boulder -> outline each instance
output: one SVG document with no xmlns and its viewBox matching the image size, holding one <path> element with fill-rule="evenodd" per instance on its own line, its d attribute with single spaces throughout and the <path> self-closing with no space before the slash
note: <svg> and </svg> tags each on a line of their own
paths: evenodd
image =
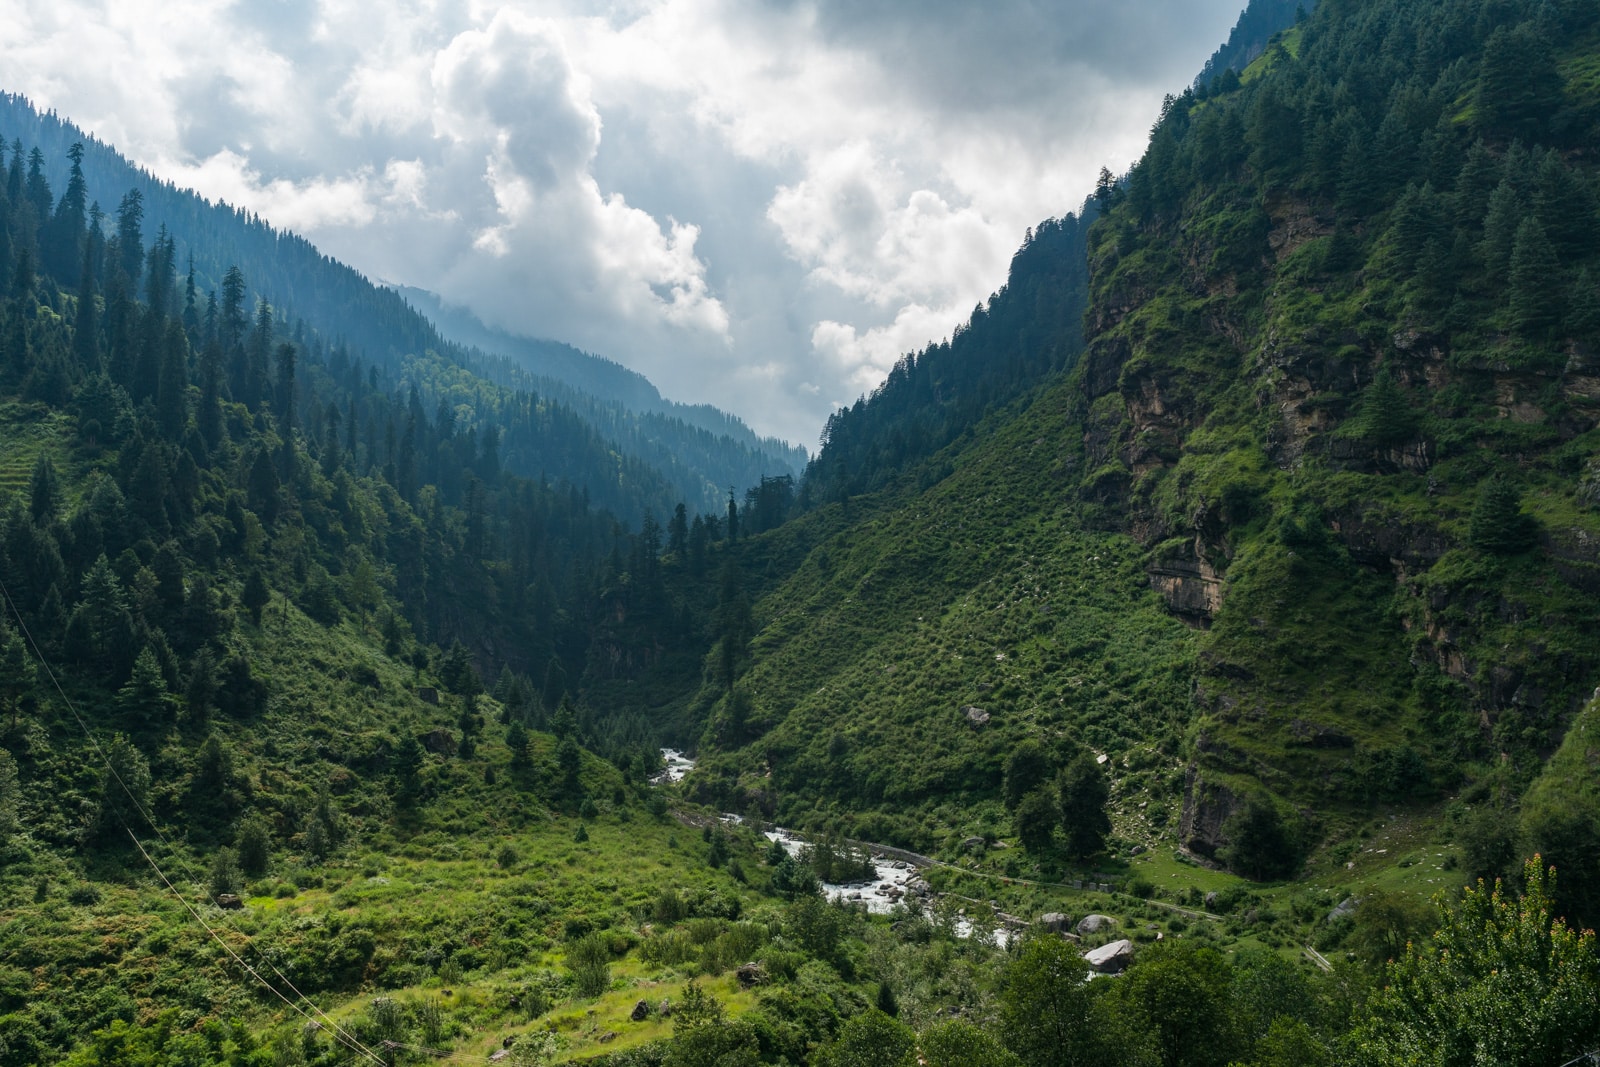
<svg viewBox="0 0 1600 1067">
<path fill-rule="evenodd" d="M 1039 920 L 1039 925 L 1048 932 L 1057 933 L 1065 932 L 1071 924 L 1070 916 L 1057 912 L 1043 914 Z"/>
<path fill-rule="evenodd" d="M 1104 974 L 1119 974 L 1131 963 L 1134 953 L 1133 941 L 1122 939 L 1104 945 L 1085 954 L 1085 959 L 1094 971 Z"/>
<path fill-rule="evenodd" d="M 991 715 L 984 709 L 970 705 L 966 705 L 961 710 L 968 723 L 975 727 L 982 727 L 990 721 Z"/>
<path fill-rule="evenodd" d="M 1093 935 L 1109 929 L 1117 925 L 1115 920 L 1111 917 L 1099 914 L 1090 914 L 1080 921 L 1075 928 L 1077 933 L 1081 935 Z"/>
<path fill-rule="evenodd" d="M 1352 897 L 1347 897 L 1328 914 L 1326 922 L 1335 923 L 1354 914 L 1360 902 L 1358 898 Z"/>
<path fill-rule="evenodd" d="M 642 1022 L 649 1018 L 651 1014 L 651 1006 L 647 999 L 641 999 L 635 1005 L 630 1015 L 631 1022 Z"/>
<path fill-rule="evenodd" d="M 1215 909 L 1219 900 L 1219 896 L 1217 892 L 1213 890 L 1206 893 L 1203 898 L 1205 908 L 1210 909 Z"/>
<path fill-rule="evenodd" d="M 242 910 L 244 906 L 243 902 L 239 896 L 230 893 L 218 894 L 215 899 L 216 905 L 223 910 Z"/>
<path fill-rule="evenodd" d="M 964 851 L 983 851 L 986 847 L 986 843 L 984 838 L 980 836 L 972 836 L 962 840 L 961 849 Z"/>
<path fill-rule="evenodd" d="M 735 976 L 742 987 L 749 988 L 763 984 L 767 981 L 767 972 L 759 963 L 749 962 L 736 969 Z"/>
</svg>

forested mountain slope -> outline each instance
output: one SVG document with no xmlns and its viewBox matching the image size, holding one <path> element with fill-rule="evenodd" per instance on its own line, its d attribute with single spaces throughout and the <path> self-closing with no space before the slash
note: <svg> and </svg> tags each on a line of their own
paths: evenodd
<svg viewBox="0 0 1600 1067">
<path fill-rule="evenodd" d="M 1472 872 L 1505 873 L 1536 847 L 1566 866 L 1567 903 L 1587 899 L 1600 814 L 1576 792 L 1559 827 L 1551 820 L 1564 786 L 1546 781 L 1519 804 L 1600 677 L 1594 606 L 1600 522 L 1593 508 L 1600 261 L 1596 262 L 1600 23 L 1592 4 L 1369 1 L 1321 4 L 1241 74 L 1170 100 L 1143 159 L 1121 183 L 1102 186 L 1102 218 L 1091 227 L 1086 349 L 1079 362 L 869 497 L 854 498 L 834 436 L 858 416 L 842 412 L 811 469 L 823 488 L 866 517 L 855 524 L 824 507 L 799 521 L 819 528 L 796 575 L 757 604 L 746 699 L 723 696 L 707 737 L 721 749 L 701 785 L 708 795 L 797 816 L 841 801 L 908 839 L 934 845 L 954 826 L 1007 833 L 1000 793 L 1006 756 L 1024 737 L 1044 741 L 1059 765 L 1080 744 L 1127 764 L 1130 798 L 1151 790 L 1137 831 L 1261 873 L 1292 874 L 1313 848 L 1335 848 L 1375 805 L 1424 804 L 1452 795 L 1451 829 Z M 1002 350 L 1024 327 L 992 321 L 1014 284 L 957 337 L 971 351 Z M 1032 300 L 1051 324 L 1076 298 L 1066 262 Z M 1280 857 L 1264 865 L 1245 858 L 1246 838 Z"/>
<path fill-rule="evenodd" d="M 766 475 L 796 474 L 799 458 L 789 446 L 760 440 L 736 419 L 718 413 L 671 409 L 632 395 L 655 389 L 635 374 L 594 374 L 595 360 L 575 351 L 557 366 L 555 390 L 535 372 L 447 337 L 396 290 L 372 284 L 357 271 L 322 254 L 308 241 L 242 210 L 209 202 L 193 192 L 159 180 L 55 114 L 40 114 L 24 97 L 0 93 L 0 138 L 11 152 L 12 180 L 27 187 L 37 150 L 40 186 L 64 193 L 69 185 L 69 149 L 77 143 L 83 188 L 60 209 L 72 218 L 43 219 L 39 251 L 51 276 L 75 286 L 80 267 L 60 237 L 71 226 L 86 228 L 97 204 L 107 231 L 127 216 L 141 233 L 170 237 L 172 262 L 194 288 L 200 315 L 208 292 L 222 292 L 229 268 L 236 268 L 248 286 L 243 298 L 248 309 L 259 298 L 272 306 L 287 330 L 311 329 L 325 344 L 418 388 L 429 411 L 442 400 L 467 404 L 455 417 L 481 434 L 491 429 L 521 442 L 504 455 L 513 470 L 527 477 L 565 480 L 588 492 L 593 501 L 635 521 L 647 507 L 663 517 L 681 500 L 695 510 L 715 510 L 730 484 L 742 489 Z M 463 373 L 494 382 L 500 390 L 462 390 Z M 537 431 L 516 413 L 540 410 Z"/>
</svg>

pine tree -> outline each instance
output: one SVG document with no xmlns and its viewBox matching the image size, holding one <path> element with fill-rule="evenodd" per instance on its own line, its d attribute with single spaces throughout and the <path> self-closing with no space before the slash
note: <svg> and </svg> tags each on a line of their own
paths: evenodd
<svg viewBox="0 0 1600 1067">
<path fill-rule="evenodd" d="M 1537 537 L 1537 523 L 1532 517 L 1522 512 L 1520 494 L 1509 480 L 1497 476 L 1487 482 L 1481 490 L 1470 519 L 1469 542 L 1474 549 L 1494 555 L 1512 555 L 1531 548 Z"/>
<path fill-rule="evenodd" d="M 144 213 L 142 192 L 132 188 L 121 199 L 116 214 L 116 239 L 118 250 L 118 267 L 129 286 L 136 286 L 140 278 L 144 264 L 144 250 L 142 234 L 142 222 Z"/>
<path fill-rule="evenodd" d="M 1534 339 L 1546 336 L 1560 322 L 1564 295 L 1559 281 L 1560 265 L 1555 251 L 1538 220 L 1528 217 L 1518 228 L 1510 264 L 1508 299 L 1508 308 L 1513 328 L 1524 337 Z"/>
<path fill-rule="evenodd" d="M 1480 63 L 1474 101 L 1474 118 L 1480 130 L 1506 138 L 1520 138 L 1535 143 L 1545 131 L 1549 118 L 1560 109 L 1563 99 L 1563 85 L 1548 42 L 1529 25 L 1514 28 L 1500 27 L 1489 37 Z"/>
<path fill-rule="evenodd" d="M 172 717 L 172 701 L 158 661 L 151 647 L 147 645 L 136 658 L 130 678 L 117 693 L 117 705 L 125 720 L 142 728 L 156 728 L 168 725 Z"/>
<path fill-rule="evenodd" d="M 1600 344 L 1600 286 L 1586 267 L 1579 273 L 1568 302 L 1568 315 L 1564 330 L 1568 335 L 1592 345 Z"/>
<path fill-rule="evenodd" d="M 1361 437 L 1379 449 L 1391 448 L 1412 438 L 1416 431 L 1417 417 L 1404 392 L 1394 380 L 1387 366 L 1380 368 L 1362 395 L 1358 424 Z"/>
<path fill-rule="evenodd" d="M 177 320 L 168 320 L 162 337 L 156 400 L 158 422 L 164 435 L 173 442 L 180 439 L 188 423 L 188 378 L 187 369 L 189 349 L 186 335 Z"/>
<path fill-rule="evenodd" d="M 270 590 L 259 568 L 252 568 L 246 578 L 241 594 L 241 603 L 249 613 L 254 624 L 260 625 L 262 609 L 270 602 Z"/>
<path fill-rule="evenodd" d="M 196 414 L 197 428 L 208 449 L 214 450 L 221 444 L 224 432 L 221 405 L 221 397 L 223 381 L 223 352 L 220 340 L 214 331 L 209 331 L 201 350 L 199 365 L 200 387 L 199 405 Z"/>
<path fill-rule="evenodd" d="M 61 505 L 61 489 L 58 475 L 48 455 L 41 452 L 35 462 L 29 481 L 29 514 L 35 524 L 43 526 L 54 522 Z"/>
<path fill-rule="evenodd" d="M 1483 220 L 1483 237 L 1479 249 L 1491 282 L 1502 283 L 1508 278 L 1518 230 L 1524 220 L 1526 212 L 1520 195 L 1511 181 L 1502 181 L 1490 195 L 1487 212 Z"/>
</svg>

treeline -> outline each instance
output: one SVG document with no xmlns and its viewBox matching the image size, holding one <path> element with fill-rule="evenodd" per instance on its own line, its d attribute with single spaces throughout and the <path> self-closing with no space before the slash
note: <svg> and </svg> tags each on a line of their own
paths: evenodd
<svg viewBox="0 0 1600 1067">
<path fill-rule="evenodd" d="M 807 466 L 801 495 L 807 505 L 836 500 L 882 487 L 917 462 L 932 456 L 972 427 L 987 413 L 1028 392 L 1050 373 L 1072 367 L 1084 347 L 1082 320 L 1088 297 L 1087 233 L 1099 210 L 1093 200 L 1078 214 L 1044 221 L 1030 231 L 1012 261 L 1007 283 L 955 331 L 951 339 L 903 357 L 873 394 L 831 414 L 824 430 L 819 452 Z M 941 472 L 931 470 L 925 478 L 936 481 Z"/>
</svg>

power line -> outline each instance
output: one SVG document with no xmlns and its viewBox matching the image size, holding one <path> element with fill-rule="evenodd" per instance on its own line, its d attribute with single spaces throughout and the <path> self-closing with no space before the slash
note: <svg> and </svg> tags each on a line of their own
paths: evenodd
<svg viewBox="0 0 1600 1067">
<path fill-rule="evenodd" d="M 115 814 L 140 853 L 166 888 L 202 927 L 243 970 L 308 1021 L 329 1026 L 336 1040 L 347 1048 L 382 1066 L 384 1060 L 334 1021 L 294 985 L 269 957 L 256 950 L 276 976 L 300 1000 L 309 1005 L 316 1018 L 271 983 L 237 953 L 174 886 L 147 850 L 120 811 Z M 179 853 L 127 784 L 60 683 L 27 625 L 0 574 L 0 594 L 39 664 L 44 670 L 55 690 L 134 809 L 173 855 L 179 857 Z M 224 919 L 230 931 L 242 938 L 252 949 L 254 940 Z"/>
</svg>

